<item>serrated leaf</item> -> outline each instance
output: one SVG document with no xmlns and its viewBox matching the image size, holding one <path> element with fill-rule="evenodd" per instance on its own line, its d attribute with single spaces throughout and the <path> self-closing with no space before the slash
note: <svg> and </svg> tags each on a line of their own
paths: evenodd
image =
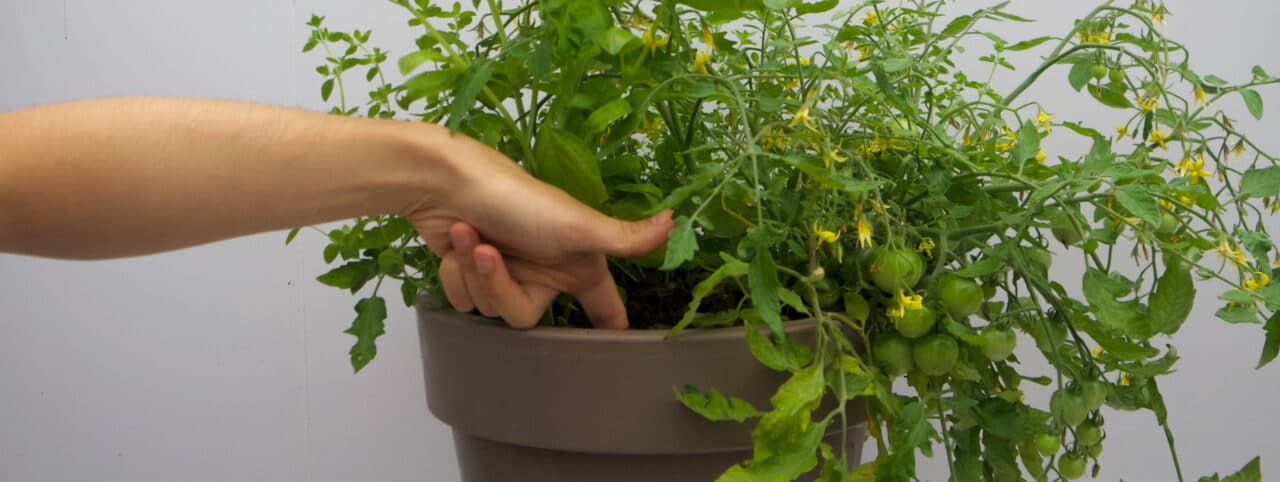
<svg viewBox="0 0 1280 482">
<path fill-rule="evenodd" d="M 405 95 L 398 101 L 402 106 L 406 106 L 420 99 L 436 95 L 448 89 L 459 75 L 457 70 L 449 69 L 443 70 L 423 72 L 405 81 Z"/>
<path fill-rule="evenodd" d="M 461 128 L 463 122 L 474 109 L 474 106 L 479 95 L 487 85 L 494 72 L 493 62 L 481 61 L 473 64 L 465 70 L 459 79 L 459 83 L 454 92 L 454 98 L 450 105 L 449 116 L 447 124 L 450 131 L 456 131 Z"/>
<path fill-rule="evenodd" d="M 1157 333 L 1173 334 L 1178 331 L 1191 313 L 1196 292 L 1195 286 L 1189 270 L 1179 266 L 1171 265 L 1166 270 L 1159 280 L 1156 287 L 1149 300 L 1149 317 L 1153 330 Z"/>
<path fill-rule="evenodd" d="M 1262 97 L 1257 91 L 1250 89 L 1243 89 L 1240 92 L 1249 111 L 1256 119 L 1260 120 L 1263 118 L 1264 110 L 1264 106 Z"/>
<path fill-rule="evenodd" d="M 1050 413 L 1032 408 L 1024 404 L 1011 402 L 998 398 L 990 398 L 980 403 L 973 411 L 981 426 L 989 433 L 1011 441 L 1018 442 L 1031 440 L 1043 431 L 1045 425 L 1051 417 Z"/>
<path fill-rule="evenodd" d="M 1069 83 L 1074 90 L 1078 92 L 1088 85 L 1091 78 L 1091 71 L 1093 64 L 1091 60 L 1075 63 L 1069 71 L 1068 78 Z"/>
<path fill-rule="evenodd" d="M 697 238 L 692 226 L 692 220 L 686 216 L 681 216 L 675 219 L 675 225 L 669 236 L 664 262 L 660 269 L 664 271 L 669 271 L 677 268 L 692 259 L 698 248 Z"/>
<path fill-rule="evenodd" d="M 1154 196 L 1143 187 L 1133 184 L 1129 184 L 1116 189 L 1116 201 L 1123 207 L 1137 217 L 1154 226 L 1159 226 L 1161 221 L 1160 208 Z"/>
<path fill-rule="evenodd" d="M 1249 169 L 1245 172 L 1240 183 L 1240 195 L 1247 196 L 1262 198 L 1280 195 L 1280 166 L 1274 166 L 1260 169 L 1256 168 Z"/>
<path fill-rule="evenodd" d="M 375 261 L 371 259 L 355 261 L 343 265 L 317 277 L 317 281 L 328 286 L 343 289 L 348 289 L 353 293 L 360 290 L 364 285 L 378 273 L 378 267 Z"/>
<path fill-rule="evenodd" d="M 1034 123 L 1027 121 L 1020 128 L 1017 133 L 1017 139 L 1011 153 L 1014 161 L 1020 163 L 1032 160 L 1037 156 L 1041 148 L 1041 139 L 1039 131 Z"/>
<path fill-rule="evenodd" d="M 587 130 L 590 135 L 594 135 L 604 131 L 609 124 L 625 117 L 632 112 L 632 107 L 626 99 L 619 98 L 611 101 L 600 107 L 590 114 L 585 123 Z"/>
<path fill-rule="evenodd" d="M 1053 39 L 1053 37 L 1045 36 L 1037 38 L 1021 41 L 1005 47 L 1005 51 L 1022 51 L 1031 49 Z"/>
<path fill-rule="evenodd" d="M 712 388 L 704 393 L 696 387 L 689 385 L 674 388 L 675 397 L 684 405 L 696 413 L 711 421 L 733 421 L 741 423 L 748 419 L 760 416 L 761 412 L 748 402 L 736 397 L 727 397 Z"/>
<path fill-rule="evenodd" d="M 1260 369 L 1268 364 L 1275 359 L 1280 352 L 1280 312 L 1275 312 L 1268 320 L 1264 327 L 1266 334 L 1261 356 L 1258 364 L 1256 368 Z"/>
<path fill-rule="evenodd" d="M 1217 474 L 1200 478 L 1198 482 L 1261 482 L 1260 457 L 1255 457 L 1239 471 L 1223 479 Z"/>
<path fill-rule="evenodd" d="M 1132 103 L 1127 96 L 1122 84 L 1110 84 L 1100 89 L 1096 88 L 1090 88 L 1089 92 L 1093 97 L 1106 106 L 1119 109 L 1130 109 L 1134 107 Z"/>
<path fill-rule="evenodd" d="M 625 47 L 633 41 L 639 40 L 631 31 L 614 26 L 597 37 L 596 41 L 600 48 L 611 55 L 617 55 L 625 49 Z"/>
<path fill-rule="evenodd" d="M 435 49 L 428 49 L 426 50 L 420 50 L 406 55 L 400 58 L 398 62 L 398 67 L 402 75 L 407 76 L 413 72 L 425 62 L 445 60 L 445 56 Z"/>
<path fill-rule="evenodd" d="M 746 275 L 748 271 L 748 264 L 725 256 L 726 262 L 714 271 L 705 279 L 696 285 L 692 293 L 693 297 L 689 304 L 685 314 L 679 322 L 669 331 L 669 337 L 679 333 L 693 322 L 702 301 L 709 295 L 726 279 Z M 668 257 L 672 248 L 668 247 Z"/>
<path fill-rule="evenodd" d="M 782 332 L 781 309 L 778 294 L 780 283 L 778 279 L 776 266 L 767 245 L 760 245 L 750 265 L 748 278 L 752 302 L 758 309 L 762 319 L 775 334 Z"/>
<path fill-rule="evenodd" d="M 376 296 L 359 300 L 355 306 L 356 316 L 352 326 L 344 332 L 354 336 L 358 339 L 350 351 L 351 361 L 354 371 L 358 372 L 377 356 L 376 339 L 385 333 L 384 324 L 386 317 L 385 299 Z"/>
<path fill-rule="evenodd" d="M 1260 323 L 1258 309 L 1252 305 L 1238 305 L 1236 306 L 1231 306 L 1220 309 L 1215 313 L 1216 316 L 1226 322 L 1234 324 L 1256 324 Z"/>
<path fill-rule="evenodd" d="M 978 278 L 992 274 L 1005 269 L 1006 266 L 1003 260 L 991 258 L 987 258 L 971 264 L 963 269 L 953 272 L 952 275 L 971 279 Z"/>
<path fill-rule="evenodd" d="M 534 152 L 537 167 L 536 174 L 539 179 L 559 188 L 585 204 L 599 209 L 609 195 L 603 181 L 596 154 L 580 137 L 565 130 L 549 126 L 540 129 Z"/>
<path fill-rule="evenodd" d="M 785 287 L 778 287 L 778 294 L 780 301 L 800 313 L 808 315 L 810 312 L 799 295 L 793 291 Z"/>
</svg>

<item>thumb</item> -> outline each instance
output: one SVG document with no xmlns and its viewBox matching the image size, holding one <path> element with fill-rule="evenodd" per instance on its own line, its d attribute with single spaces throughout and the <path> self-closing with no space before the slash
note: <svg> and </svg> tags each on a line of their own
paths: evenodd
<svg viewBox="0 0 1280 482">
<path fill-rule="evenodd" d="M 623 257 L 636 257 L 645 255 L 659 248 L 667 242 L 669 233 L 674 227 L 672 210 L 666 210 L 648 219 L 631 222 L 608 218 L 605 222 L 595 223 L 586 237 L 589 241 L 588 249 L 610 256 Z"/>
</svg>

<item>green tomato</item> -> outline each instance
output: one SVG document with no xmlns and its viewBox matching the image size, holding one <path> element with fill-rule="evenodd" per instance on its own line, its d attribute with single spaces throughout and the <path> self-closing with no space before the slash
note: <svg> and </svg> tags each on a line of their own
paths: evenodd
<svg viewBox="0 0 1280 482">
<path fill-rule="evenodd" d="M 907 338 L 913 339 L 918 338 L 929 333 L 933 328 L 936 322 L 936 315 L 934 311 L 928 307 L 924 307 L 916 310 L 906 310 L 901 318 L 895 320 L 894 324 L 900 334 Z"/>
<path fill-rule="evenodd" d="M 1059 437 L 1053 434 L 1045 433 L 1037 436 L 1035 440 L 1035 445 L 1036 449 L 1042 456 L 1047 457 L 1051 456 L 1059 451 L 1060 445 Z"/>
<path fill-rule="evenodd" d="M 1099 410 L 1105 403 L 1108 392 L 1108 384 L 1104 382 L 1095 380 L 1087 381 L 1082 384 L 1082 395 L 1087 408 L 1091 411 Z"/>
<path fill-rule="evenodd" d="M 905 338 L 896 334 L 888 333 L 877 338 L 873 343 L 872 352 L 876 360 L 890 376 L 901 376 L 914 368 L 912 353 L 912 343 Z"/>
<path fill-rule="evenodd" d="M 1174 234 L 1181 225 L 1181 221 L 1178 217 L 1166 212 L 1161 214 L 1160 224 L 1158 228 L 1158 233 L 1167 236 Z"/>
<path fill-rule="evenodd" d="M 1081 446 L 1088 447 L 1096 445 L 1100 443 L 1102 439 L 1102 432 L 1100 427 L 1095 423 L 1090 421 L 1086 421 L 1079 426 L 1076 430 L 1076 440 Z"/>
<path fill-rule="evenodd" d="M 941 376 L 950 372 L 957 362 L 959 355 L 959 346 L 955 339 L 948 335 L 942 334 L 935 334 L 917 340 L 913 347 L 913 357 L 916 365 L 924 374 L 932 376 Z"/>
<path fill-rule="evenodd" d="M 1126 75 L 1124 69 L 1111 69 L 1108 75 L 1110 82 L 1118 84 L 1123 83 L 1126 79 Z"/>
<path fill-rule="evenodd" d="M 1052 266 L 1053 256 L 1047 249 L 1037 247 L 1031 249 L 1029 256 L 1033 262 L 1047 269 Z"/>
<path fill-rule="evenodd" d="M 908 249 L 879 247 L 871 256 L 871 262 L 868 268 L 870 278 L 876 286 L 886 293 L 895 293 L 899 291 L 911 289 L 918 283 L 924 272 L 924 261 L 919 253 Z"/>
<path fill-rule="evenodd" d="M 938 298 L 944 310 L 956 320 L 963 320 L 979 311 L 985 298 L 983 288 L 971 280 L 952 275 L 944 275 L 938 280 L 937 291 Z"/>
<path fill-rule="evenodd" d="M 890 121 L 889 128 L 891 134 L 898 137 L 914 138 L 919 137 L 921 129 L 905 117 L 895 117 Z"/>
<path fill-rule="evenodd" d="M 815 282 L 815 289 L 817 292 L 819 304 L 824 310 L 834 308 L 838 302 L 842 300 L 841 291 L 835 282 L 828 278 L 824 278 Z"/>
<path fill-rule="evenodd" d="M 1084 476 L 1086 465 L 1086 461 L 1081 455 L 1073 453 L 1069 453 L 1063 455 L 1058 462 L 1058 469 L 1062 477 L 1067 480 L 1076 480 Z"/>
<path fill-rule="evenodd" d="M 1096 64 L 1092 66 L 1090 71 L 1093 78 L 1097 80 L 1102 80 L 1108 76 L 1109 69 L 1105 65 L 1101 64 Z"/>
<path fill-rule="evenodd" d="M 1073 427 L 1079 425 L 1087 419 L 1089 411 L 1082 396 L 1078 394 L 1065 390 L 1058 390 L 1051 397 L 1050 403 L 1051 411 L 1057 419 L 1064 424 Z"/>
<path fill-rule="evenodd" d="M 992 327 L 983 331 L 981 335 L 983 343 L 981 349 L 984 355 L 991 361 L 1001 361 L 1007 359 L 1013 352 L 1016 345 L 1016 335 L 1013 330 L 1006 328 L 996 328 Z"/>
<path fill-rule="evenodd" d="M 1086 450 L 1089 456 L 1095 459 L 1099 457 L 1102 453 L 1103 445 L 1100 443 L 1089 446 Z"/>
</svg>

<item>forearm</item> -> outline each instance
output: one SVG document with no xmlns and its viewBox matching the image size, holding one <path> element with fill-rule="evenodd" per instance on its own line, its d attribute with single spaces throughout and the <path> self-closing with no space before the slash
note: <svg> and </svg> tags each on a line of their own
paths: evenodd
<svg viewBox="0 0 1280 482">
<path fill-rule="evenodd" d="M 86 101 L 0 114 L 0 251 L 51 257 L 86 259 L 142 255 L 245 235 L 366 215 L 406 213 L 440 195 L 454 173 L 442 156 L 433 153 L 447 141 L 447 131 L 431 125 L 344 118 L 290 109 L 217 101 L 130 98 Z"/>
</svg>

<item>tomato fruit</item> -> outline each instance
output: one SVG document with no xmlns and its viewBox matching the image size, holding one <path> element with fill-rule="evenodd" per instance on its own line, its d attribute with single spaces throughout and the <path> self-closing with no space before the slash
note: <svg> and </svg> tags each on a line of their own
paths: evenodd
<svg viewBox="0 0 1280 482">
<path fill-rule="evenodd" d="M 1034 263 L 1047 269 L 1052 266 L 1052 254 L 1046 249 L 1037 247 L 1030 250 L 1030 258 Z"/>
<path fill-rule="evenodd" d="M 886 293 L 895 293 L 913 288 L 918 283 L 924 272 L 924 262 L 919 253 L 908 249 L 879 247 L 871 256 L 871 262 L 868 269 L 870 277 L 876 286 Z"/>
<path fill-rule="evenodd" d="M 1119 84 L 1126 80 L 1126 75 L 1123 69 L 1111 69 L 1108 75 L 1109 80 L 1113 83 Z"/>
<path fill-rule="evenodd" d="M 818 297 L 819 305 L 824 309 L 833 309 L 840 300 L 841 302 L 842 295 L 841 291 L 834 281 L 828 278 L 824 278 L 815 282 L 815 287 Z"/>
<path fill-rule="evenodd" d="M 1036 449 L 1042 456 L 1047 457 L 1051 456 L 1059 450 L 1060 446 L 1060 442 L 1059 437 L 1053 434 L 1045 433 L 1037 436 L 1035 440 L 1035 445 Z"/>
<path fill-rule="evenodd" d="M 1105 382 L 1094 380 L 1082 383 L 1082 394 L 1087 408 L 1091 411 L 1099 410 L 1105 403 L 1108 392 L 1108 386 Z"/>
<path fill-rule="evenodd" d="M 1104 65 L 1100 64 L 1096 64 L 1092 66 L 1090 71 L 1093 78 L 1097 80 L 1102 80 L 1108 76 L 1109 69 Z"/>
<path fill-rule="evenodd" d="M 934 311 L 926 306 L 922 308 L 914 310 L 906 310 L 901 318 L 895 320 L 894 324 L 900 334 L 906 338 L 915 339 L 929 333 L 933 328 L 936 322 L 936 315 Z"/>
<path fill-rule="evenodd" d="M 956 363 L 959 355 L 959 347 L 957 341 L 949 335 L 941 334 L 934 334 L 917 340 L 913 347 L 913 357 L 916 365 L 924 374 L 932 376 L 940 376 L 949 373 Z"/>
<path fill-rule="evenodd" d="M 877 338 L 873 344 L 873 354 L 876 360 L 890 376 L 901 376 L 914 368 L 912 353 L 912 343 L 905 338 L 896 334 L 886 333 Z"/>
<path fill-rule="evenodd" d="M 1172 214 L 1166 212 L 1166 213 L 1161 214 L 1160 223 L 1158 229 L 1158 233 L 1166 236 L 1174 234 L 1181 225 L 1180 219 Z"/>
<path fill-rule="evenodd" d="M 1007 359 L 1013 352 L 1016 345 L 1016 335 L 1013 330 L 1006 328 L 1000 328 L 990 327 L 983 331 L 981 335 L 983 343 L 981 349 L 984 355 L 991 361 L 999 361 Z"/>
<path fill-rule="evenodd" d="M 1090 457 L 1097 459 L 1102 453 L 1102 445 L 1103 444 L 1099 443 L 1088 447 L 1086 450 Z"/>
<path fill-rule="evenodd" d="M 952 275 L 944 275 L 938 280 L 937 291 L 938 298 L 944 310 L 956 320 L 963 320 L 978 312 L 985 299 L 983 288 L 971 280 Z"/>
<path fill-rule="evenodd" d="M 1089 412 L 1082 395 L 1065 390 L 1058 390 L 1051 397 L 1050 403 L 1051 411 L 1060 422 L 1073 427 L 1078 425 L 1085 421 L 1088 416 Z"/>
<path fill-rule="evenodd" d="M 1075 480 L 1080 478 L 1084 475 L 1086 466 L 1086 461 L 1080 454 L 1069 453 L 1062 456 L 1058 462 L 1058 470 L 1063 478 L 1069 480 Z"/>
<path fill-rule="evenodd" d="M 1102 432 L 1100 427 L 1094 422 L 1086 421 L 1079 426 L 1076 430 L 1076 440 L 1081 446 L 1090 447 L 1099 444 L 1102 439 Z"/>
</svg>

